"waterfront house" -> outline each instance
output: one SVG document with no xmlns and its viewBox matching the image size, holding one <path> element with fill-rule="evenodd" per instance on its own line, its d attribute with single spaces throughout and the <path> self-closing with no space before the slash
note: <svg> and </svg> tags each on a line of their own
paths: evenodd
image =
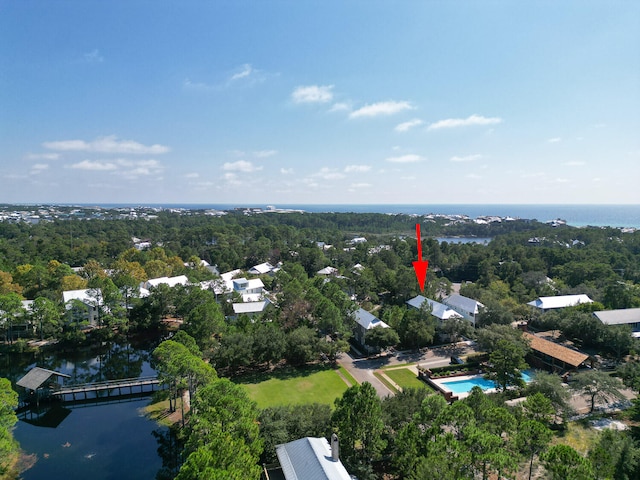
<svg viewBox="0 0 640 480">
<path fill-rule="evenodd" d="M 70 323 L 84 323 L 90 326 L 97 326 L 100 321 L 100 310 L 104 308 L 102 292 L 100 288 L 94 289 L 85 289 L 66 291 L 62 292 L 64 306 L 68 316 Z"/>
</svg>

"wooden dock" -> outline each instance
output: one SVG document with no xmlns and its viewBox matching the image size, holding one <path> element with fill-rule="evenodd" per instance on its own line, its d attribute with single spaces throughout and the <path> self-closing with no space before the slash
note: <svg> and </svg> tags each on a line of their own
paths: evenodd
<svg viewBox="0 0 640 480">
<path fill-rule="evenodd" d="M 160 382 L 157 377 L 141 377 L 137 378 L 123 379 L 108 381 L 65 386 L 58 390 L 51 391 L 50 395 L 59 399 L 64 402 L 70 402 L 100 398 L 110 398 L 151 393 L 161 389 L 164 387 Z"/>
</svg>

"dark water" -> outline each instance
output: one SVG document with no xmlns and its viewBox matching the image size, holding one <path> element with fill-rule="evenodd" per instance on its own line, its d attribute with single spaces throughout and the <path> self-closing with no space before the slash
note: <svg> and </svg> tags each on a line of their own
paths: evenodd
<svg viewBox="0 0 640 480">
<path fill-rule="evenodd" d="M 68 414 L 56 428 L 37 427 L 20 420 L 13 434 L 23 450 L 35 462 L 32 467 L 24 472 L 21 477 L 25 480 L 90 479 L 94 480 L 153 479 L 162 467 L 162 460 L 158 454 L 158 443 L 153 433 L 163 434 L 165 429 L 159 428 L 156 423 L 145 418 L 142 410 L 149 402 L 149 398 L 143 398 L 135 401 L 78 408 L 72 408 Z"/>
<path fill-rule="evenodd" d="M 112 403 L 54 406 L 37 413 L 23 413 L 14 431 L 14 436 L 33 465 L 21 474 L 23 480 L 112 479 L 116 480 L 136 479 L 155 479 L 163 470 L 163 459 L 158 452 L 160 441 L 168 441 L 169 431 L 144 416 L 143 408 L 151 402 L 150 396 Z M 0 358 L 0 376 L 8 377 L 14 382 L 35 365 L 72 376 L 65 383 L 95 382 L 110 379 L 129 378 L 156 375 L 149 362 L 151 352 L 158 341 L 145 341 L 132 345 L 127 342 L 109 342 L 91 350 L 74 350 L 66 352 Z M 30 422 L 47 425 L 37 427 Z M 173 478 L 161 474 L 158 478 Z"/>
</svg>

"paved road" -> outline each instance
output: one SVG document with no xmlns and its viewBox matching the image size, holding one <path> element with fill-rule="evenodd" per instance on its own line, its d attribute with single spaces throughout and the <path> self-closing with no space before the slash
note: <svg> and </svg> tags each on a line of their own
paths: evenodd
<svg viewBox="0 0 640 480">
<path fill-rule="evenodd" d="M 344 353 L 339 357 L 338 362 L 342 366 L 360 383 L 367 381 L 374 387 L 381 399 L 394 393 L 374 375 L 375 371 L 383 367 L 398 365 L 413 364 L 431 367 L 448 365 L 450 362 L 450 357 L 470 354 L 475 352 L 474 346 L 463 342 L 424 350 L 420 352 L 399 352 L 394 356 L 366 358 L 356 358 L 350 354 Z"/>
</svg>

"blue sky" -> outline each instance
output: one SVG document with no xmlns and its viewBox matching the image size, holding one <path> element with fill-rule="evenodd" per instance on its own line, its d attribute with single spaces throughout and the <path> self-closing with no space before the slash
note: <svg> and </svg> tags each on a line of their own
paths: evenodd
<svg viewBox="0 0 640 480">
<path fill-rule="evenodd" d="M 343 203 L 640 203 L 640 2 L 626 1 L 333 1 L 184 1 L 0 0 L 0 203 L 244 203 L 248 204 Z"/>
</svg>

